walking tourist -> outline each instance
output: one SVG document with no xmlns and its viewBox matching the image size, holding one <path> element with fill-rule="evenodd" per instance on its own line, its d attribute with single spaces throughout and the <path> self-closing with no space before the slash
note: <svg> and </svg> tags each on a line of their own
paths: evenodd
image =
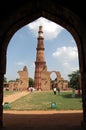
<svg viewBox="0 0 86 130">
<path fill-rule="evenodd" d="M 56 95 L 57 88 L 55 83 L 54 82 L 52 87 L 53 89 L 54 95 Z"/>
<path fill-rule="evenodd" d="M 75 89 L 73 89 L 72 92 L 72 97 L 75 97 Z"/>
<path fill-rule="evenodd" d="M 59 87 L 57 88 L 58 94 L 59 96 L 60 94 L 60 88 Z"/>
<path fill-rule="evenodd" d="M 54 95 L 56 95 L 56 91 L 57 91 L 56 87 L 53 87 Z"/>
</svg>

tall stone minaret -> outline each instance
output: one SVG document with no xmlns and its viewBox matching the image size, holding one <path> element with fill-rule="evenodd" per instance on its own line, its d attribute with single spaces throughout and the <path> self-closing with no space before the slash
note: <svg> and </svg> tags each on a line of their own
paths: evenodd
<svg viewBox="0 0 86 130">
<path fill-rule="evenodd" d="M 36 51 L 37 51 L 36 54 L 35 69 L 35 73 L 34 80 L 34 88 L 38 90 L 42 89 L 41 88 L 41 72 L 46 65 L 46 64 L 44 56 L 44 49 L 45 51 L 43 40 L 44 40 L 43 35 L 43 33 L 42 26 L 39 26 L 38 37 L 38 41 Z"/>
</svg>

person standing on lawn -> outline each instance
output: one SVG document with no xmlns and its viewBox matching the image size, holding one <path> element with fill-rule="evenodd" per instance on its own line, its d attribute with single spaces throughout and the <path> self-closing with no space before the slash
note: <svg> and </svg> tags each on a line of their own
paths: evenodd
<svg viewBox="0 0 86 130">
<path fill-rule="evenodd" d="M 60 87 L 57 88 L 58 94 L 59 96 L 60 94 Z"/>
<path fill-rule="evenodd" d="M 54 95 L 56 95 L 57 89 L 55 82 L 54 84 L 53 82 L 53 89 Z"/>
</svg>

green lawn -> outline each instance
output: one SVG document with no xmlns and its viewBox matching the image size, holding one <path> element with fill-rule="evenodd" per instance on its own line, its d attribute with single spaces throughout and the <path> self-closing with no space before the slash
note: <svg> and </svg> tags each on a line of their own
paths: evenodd
<svg viewBox="0 0 86 130">
<path fill-rule="evenodd" d="M 57 106 L 57 108 L 55 109 L 60 110 L 81 110 L 82 108 L 82 98 L 80 97 L 78 97 L 77 93 L 73 99 L 72 96 L 72 92 L 61 92 L 61 94 L 59 95 L 54 95 L 52 91 L 50 92 L 38 92 L 28 93 L 28 95 L 21 98 L 12 103 L 11 104 L 11 109 L 16 110 L 48 110 L 52 109 L 51 107 L 51 103 L 55 102 Z"/>
<path fill-rule="evenodd" d="M 4 96 L 13 95 L 11 94 L 18 93 L 17 91 L 10 91 L 12 90 L 8 91 L 4 90 L 3 93 Z"/>
</svg>

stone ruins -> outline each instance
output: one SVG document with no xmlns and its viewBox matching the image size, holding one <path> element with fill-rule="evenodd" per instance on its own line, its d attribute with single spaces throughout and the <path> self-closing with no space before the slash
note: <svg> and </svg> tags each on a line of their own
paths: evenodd
<svg viewBox="0 0 86 130">
<path fill-rule="evenodd" d="M 58 71 L 48 71 L 47 68 L 46 62 L 44 56 L 44 49 L 45 51 L 44 44 L 44 40 L 42 26 L 39 26 L 38 37 L 38 41 L 36 51 L 37 49 L 36 58 L 35 65 L 35 69 L 34 84 L 34 88 L 38 90 L 41 90 L 46 91 L 52 89 L 52 86 L 50 76 L 52 72 L 55 72 L 57 77 L 54 82 L 57 86 L 58 87 L 60 87 L 60 89 L 64 89 L 64 90 L 68 89 L 68 81 L 64 80 L 61 76 L 60 72 Z"/>
<path fill-rule="evenodd" d="M 48 71 L 47 68 L 46 62 L 44 56 L 44 49 L 45 51 L 44 44 L 44 40 L 42 26 L 39 26 L 38 37 L 38 41 L 36 51 L 37 51 L 36 54 L 35 68 L 34 79 L 34 85 L 33 87 L 37 90 L 48 91 L 52 89 L 52 87 L 53 83 L 51 83 L 51 79 L 50 77 L 53 72 L 55 73 L 57 77 L 54 82 L 58 88 L 59 87 L 61 88 L 59 89 L 66 90 L 68 89 L 68 81 L 63 79 L 63 77 L 61 77 L 61 75 L 59 71 Z M 21 90 L 19 91 L 26 90 L 29 86 L 29 79 L 28 70 L 26 66 L 24 66 L 23 71 L 18 71 L 19 76 L 20 76 L 19 80 L 14 82 L 10 82 L 4 85 L 7 85 L 7 89 L 9 85 L 9 89 L 12 90 Z"/>
<path fill-rule="evenodd" d="M 13 90 L 20 91 L 26 90 L 29 86 L 28 82 L 29 84 L 29 79 L 28 70 L 26 66 L 25 65 L 22 71 L 18 71 L 18 73 L 20 77 L 18 81 L 14 81 L 4 84 L 5 88 L 8 89 L 9 87 L 9 90 Z"/>
</svg>

